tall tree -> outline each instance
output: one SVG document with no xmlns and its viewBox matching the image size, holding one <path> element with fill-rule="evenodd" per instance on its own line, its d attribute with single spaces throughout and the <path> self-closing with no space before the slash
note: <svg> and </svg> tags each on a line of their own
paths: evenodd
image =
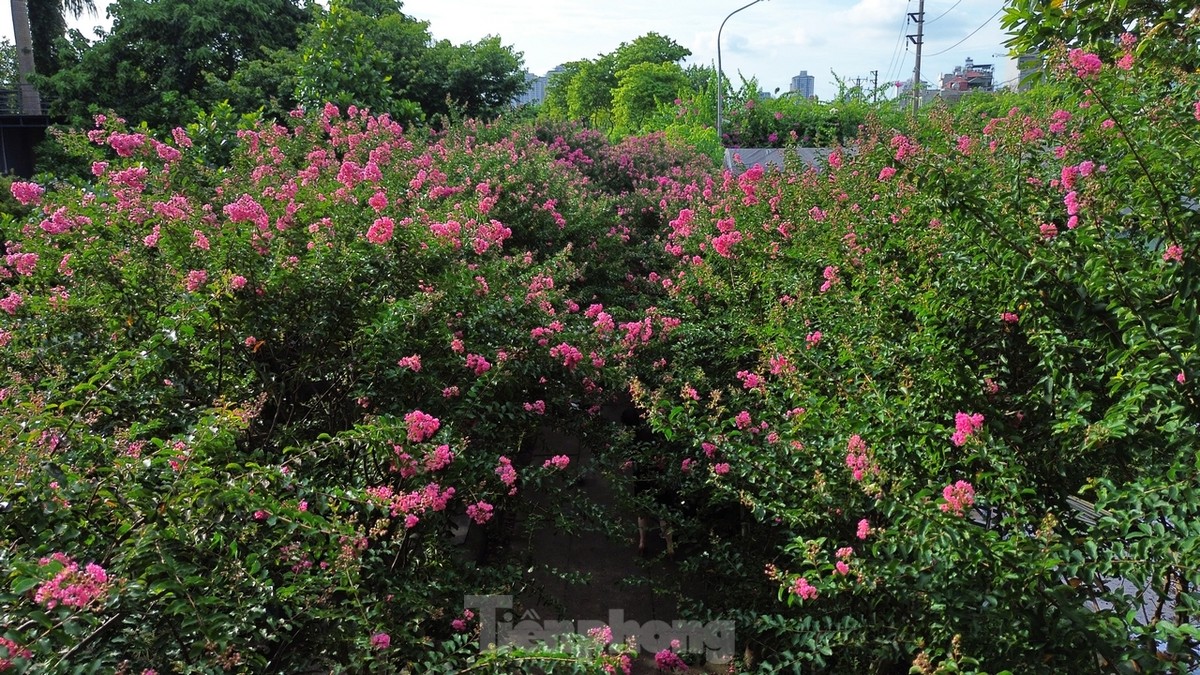
<svg viewBox="0 0 1200 675">
<path fill-rule="evenodd" d="M 95 16 L 97 12 L 94 0 L 23 0 L 26 6 L 30 30 L 32 37 L 32 48 L 36 70 L 39 74 L 50 75 L 57 71 L 57 41 L 66 36 L 68 14 L 77 19 L 86 11 Z M 14 22 L 19 19 L 14 11 Z"/>
<path fill-rule="evenodd" d="M 58 100 L 57 112 L 80 119 L 86 117 L 93 108 L 114 109 L 132 121 L 145 121 L 153 125 L 175 124 L 218 102 L 221 90 L 212 83 L 229 81 L 238 67 L 247 61 L 265 56 L 269 50 L 293 48 L 299 43 L 302 28 L 311 18 L 309 2 L 298 0 L 119 0 L 108 9 L 114 26 L 94 44 L 75 32 L 60 60 L 61 69 L 45 81 L 44 90 Z"/>
<path fill-rule="evenodd" d="M 526 85 L 522 69 L 522 54 L 502 44 L 499 37 L 490 36 L 473 43 L 454 45 L 445 40 L 433 42 L 427 23 L 390 9 L 394 3 L 383 0 L 341 0 L 334 3 L 301 44 L 297 100 L 311 105 L 327 100 L 370 108 L 377 112 L 388 112 L 398 119 L 407 120 L 455 111 L 474 117 L 491 117 L 501 112 Z"/>
</svg>

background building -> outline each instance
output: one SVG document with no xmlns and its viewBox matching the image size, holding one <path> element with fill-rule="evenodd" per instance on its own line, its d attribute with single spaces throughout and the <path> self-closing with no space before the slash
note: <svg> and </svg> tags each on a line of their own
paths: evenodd
<svg viewBox="0 0 1200 675">
<path fill-rule="evenodd" d="M 976 91 L 991 92 L 995 89 L 993 85 L 994 71 L 992 64 L 974 64 L 972 58 L 967 58 L 963 66 L 957 66 L 951 73 L 942 75 L 941 82 L 941 88 L 943 92 L 961 92 Z"/>
<path fill-rule="evenodd" d="M 524 105 L 539 104 L 545 100 L 546 90 L 550 79 L 553 75 L 565 71 L 561 64 L 542 76 L 535 76 L 528 71 L 525 71 L 526 81 L 528 85 L 526 92 L 513 99 L 513 103 L 514 107 L 519 107 Z"/>
<path fill-rule="evenodd" d="M 790 91 L 795 93 L 805 98 L 812 98 L 814 94 L 815 78 L 808 74 L 806 70 L 802 70 L 799 75 L 793 77 L 791 81 Z"/>
</svg>

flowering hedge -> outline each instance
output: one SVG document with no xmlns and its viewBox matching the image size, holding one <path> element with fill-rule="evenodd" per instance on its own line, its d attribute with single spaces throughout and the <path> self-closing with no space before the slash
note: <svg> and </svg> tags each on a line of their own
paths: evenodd
<svg viewBox="0 0 1200 675">
<path fill-rule="evenodd" d="M 821 169 L 708 176 L 704 164 L 656 136 L 613 146 L 584 130 L 469 124 L 429 137 L 406 134 L 388 119 L 333 108 L 239 131 L 237 143 L 196 125 L 157 139 L 106 119 L 86 136 L 93 183 L 13 184 L 10 193 L 32 216 L 2 221 L 7 242 L 0 302 L 0 357 L 9 383 L 0 393 L 3 669 L 161 671 L 448 668 L 513 669 L 536 654 L 470 655 L 473 616 L 459 610 L 464 592 L 514 591 L 521 569 L 471 563 L 450 542 L 456 524 L 493 528 L 547 497 L 575 467 L 563 454 L 531 465 L 525 441 L 550 424 L 589 434 L 597 406 L 627 388 L 661 436 L 647 448 L 644 434 L 619 434 L 597 453 L 616 477 L 628 459 L 653 463 L 665 488 L 685 571 L 723 582 L 690 585 L 694 614 L 737 620 L 736 634 L 759 673 L 798 668 L 838 671 L 1187 672 L 1197 664 L 1198 506 L 1196 363 L 1200 78 L 1138 57 L 1144 41 L 1130 34 L 1098 51 L 1060 48 L 1049 65 L 1056 92 L 995 116 L 935 111 L 902 130 L 871 123 Z M 583 639 L 555 658 L 617 668 L 621 656 Z M 684 657 L 664 649 L 658 665 L 678 669 Z"/>
<path fill-rule="evenodd" d="M 677 203 L 670 184 L 638 173 L 627 180 L 627 195 L 604 191 L 530 128 L 468 124 L 440 136 L 409 135 L 388 118 L 330 106 L 281 126 L 258 124 L 221 139 L 195 124 L 159 139 L 105 117 L 73 147 L 91 161 L 93 183 L 13 183 L 11 194 L 34 215 L 4 224 L 7 243 L 0 300 L 0 359 L 8 382 L 0 392 L 4 588 L 0 595 L 6 668 L 205 672 L 220 669 L 284 672 L 349 665 L 391 672 L 445 644 L 443 658 L 469 658 L 462 593 L 519 591 L 521 578 L 501 556 L 480 567 L 452 544 L 454 528 L 471 521 L 502 540 L 501 513 L 510 524 L 525 505 L 525 489 L 552 505 L 557 473 L 577 471 L 565 454 L 532 466 L 527 451 L 544 426 L 561 426 L 584 434 L 617 378 L 613 367 L 641 346 L 620 324 L 660 328 L 665 316 L 605 303 L 623 295 L 608 282 L 634 263 L 622 236 L 642 213 Z M 211 163 L 215 146 L 235 143 L 227 163 Z M 640 204 L 638 214 L 620 215 L 630 199 Z"/>
<path fill-rule="evenodd" d="M 835 151 L 823 170 L 730 174 L 670 220 L 666 246 L 676 262 L 653 272 L 668 295 L 658 306 L 683 321 L 658 361 L 638 360 L 634 390 L 655 427 L 681 444 L 670 461 L 679 466 L 694 517 L 678 527 L 704 550 L 687 561 L 695 572 L 730 580 L 705 600 L 709 613 L 740 618 L 738 632 L 768 669 L 788 662 L 839 672 L 990 670 L 1037 672 L 1093 671 L 1184 672 L 1197 663 L 1198 510 L 1196 367 L 1197 140 L 1200 136 L 1200 78 L 1136 61 L 1137 38 L 1127 35 L 1106 59 L 1081 49 L 1059 49 L 1049 66 L 1058 94 L 983 120 L 936 110 L 904 131 L 868 126 L 854 147 Z M 746 513 L 740 530 L 715 528 L 708 505 L 723 503 Z"/>
</svg>

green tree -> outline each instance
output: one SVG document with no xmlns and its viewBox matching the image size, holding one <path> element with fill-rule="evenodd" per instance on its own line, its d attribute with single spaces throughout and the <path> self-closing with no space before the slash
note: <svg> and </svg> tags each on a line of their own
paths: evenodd
<svg viewBox="0 0 1200 675">
<path fill-rule="evenodd" d="M 522 68 L 522 54 L 503 44 L 498 36 L 488 36 L 476 42 L 456 45 L 444 40 L 433 42 L 427 23 L 391 9 L 388 2 L 336 2 L 309 33 L 300 48 L 296 88 L 296 100 L 310 105 L 329 100 L 344 105 L 353 104 L 392 114 L 396 119 L 412 120 L 455 111 L 474 117 L 495 117 L 526 85 Z M 353 8 L 362 6 L 370 12 L 361 12 Z"/>
<path fill-rule="evenodd" d="M 594 60 L 581 60 L 565 65 L 565 72 L 553 76 L 547 88 L 545 114 L 548 118 L 559 121 L 578 120 L 595 127 L 607 129 L 624 124 L 617 121 L 613 107 L 615 92 L 621 85 L 619 77 L 623 71 L 642 64 L 659 65 L 676 63 L 692 53 L 665 36 L 650 32 L 628 43 L 623 43 L 612 52 L 600 55 Z M 654 113 L 652 107 L 643 113 Z M 637 85 L 626 96 L 632 95 Z M 677 65 L 675 70 L 682 73 Z"/>
<path fill-rule="evenodd" d="M 690 82 L 679 65 L 671 62 L 660 63 L 638 63 L 618 73 L 618 86 L 613 92 L 613 121 L 617 130 L 632 133 L 641 131 L 646 120 L 653 118 L 660 106 L 672 103 Z"/>
<path fill-rule="evenodd" d="M 97 12 L 94 0 L 25 0 L 27 5 L 36 72 L 49 75 L 57 71 L 58 42 L 67 32 L 67 14 L 77 19 L 86 11 L 93 15 Z"/>
<path fill-rule="evenodd" d="M 650 32 L 637 38 L 630 43 L 623 43 L 613 52 L 615 72 L 619 72 L 638 64 L 647 63 L 653 64 L 676 63 L 691 55 L 691 51 L 681 46 L 671 39 L 654 32 Z"/>
<path fill-rule="evenodd" d="M 594 61 L 586 61 L 568 84 L 567 91 L 568 114 L 570 119 L 580 120 L 598 128 L 607 128 L 611 126 L 612 90 L 617 86 L 613 63 L 615 59 L 610 55 L 605 55 Z"/>
<path fill-rule="evenodd" d="M 93 44 L 75 31 L 60 55 L 60 70 L 42 82 L 43 90 L 58 102 L 55 112 L 80 122 L 97 109 L 111 109 L 130 119 L 157 125 L 175 124 L 218 102 L 222 89 L 213 82 L 229 82 L 240 65 L 278 49 L 295 47 L 299 43 L 301 27 L 310 19 L 309 5 L 290 0 L 120 0 L 108 8 L 113 20 L 112 30 Z"/>
<path fill-rule="evenodd" d="M 543 114 L 548 118 L 555 121 L 565 121 L 570 119 L 568 97 L 568 92 L 571 81 L 582 69 L 587 62 L 582 60 L 562 64 L 561 71 L 551 75 L 547 84 L 545 98 L 542 105 Z"/>
<path fill-rule="evenodd" d="M 385 22 L 352 9 L 343 3 L 334 3 L 309 34 L 300 49 L 300 66 L 297 75 L 296 99 L 303 104 L 318 105 L 328 100 L 342 106 L 353 104 L 381 112 L 393 112 L 401 103 L 391 82 L 395 65 L 391 54 L 382 48 L 379 38 Z M 416 24 L 416 46 L 423 47 L 428 40 L 428 33 L 423 24 Z"/>
</svg>

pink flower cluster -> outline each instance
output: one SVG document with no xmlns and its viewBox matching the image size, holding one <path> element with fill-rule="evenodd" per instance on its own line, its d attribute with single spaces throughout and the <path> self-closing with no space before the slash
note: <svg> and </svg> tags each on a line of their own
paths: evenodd
<svg viewBox="0 0 1200 675">
<path fill-rule="evenodd" d="M 735 376 L 741 381 L 744 388 L 750 390 L 762 388 L 765 384 L 763 378 L 755 373 L 748 371 L 738 371 Z"/>
<path fill-rule="evenodd" d="M 681 657 L 669 648 L 665 648 L 655 654 L 655 663 L 656 667 L 659 671 L 670 672 L 686 672 L 688 667 Z"/>
<path fill-rule="evenodd" d="M 734 420 L 735 426 L 739 429 L 745 429 L 753 423 L 749 411 L 743 410 L 737 414 Z"/>
<path fill-rule="evenodd" d="M 735 244 L 740 243 L 743 239 L 742 233 L 736 230 L 732 230 L 713 238 L 711 243 L 714 250 L 723 257 L 728 258 L 733 257 L 732 248 Z"/>
<path fill-rule="evenodd" d="M 1090 78 L 1098 75 L 1102 67 L 1102 63 L 1100 59 L 1096 54 L 1085 51 L 1081 49 L 1071 49 L 1068 53 L 1068 61 L 1071 67 L 1075 69 L 1075 74 L 1081 78 Z"/>
<path fill-rule="evenodd" d="M 820 331 L 815 331 L 808 334 L 805 339 L 807 349 L 811 349 L 819 345 L 823 336 Z"/>
<path fill-rule="evenodd" d="M 476 376 L 481 376 L 493 367 L 484 356 L 477 354 L 467 354 L 465 366 L 472 370 Z"/>
<path fill-rule="evenodd" d="M 871 527 L 868 519 L 861 519 L 857 525 L 856 535 L 858 539 L 865 540 L 871 533 Z"/>
<path fill-rule="evenodd" d="M 838 549 L 835 555 L 837 559 L 834 572 L 836 575 L 845 576 L 849 574 L 850 568 L 848 562 L 853 553 L 852 547 L 843 547 Z"/>
<path fill-rule="evenodd" d="M 397 361 L 399 366 L 409 369 L 415 372 L 419 372 L 422 366 L 421 361 L 421 357 L 417 353 L 409 356 L 403 357 Z"/>
<path fill-rule="evenodd" d="M 854 480 L 861 481 L 867 473 L 877 473 L 878 469 L 870 459 L 866 443 L 859 435 L 855 434 L 848 441 L 845 463 L 852 473 Z"/>
<path fill-rule="evenodd" d="M 185 287 L 188 292 L 195 292 L 202 288 L 207 281 L 207 271 L 202 269 L 197 270 L 190 270 L 186 276 Z"/>
<path fill-rule="evenodd" d="M 1172 262 L 1183 263 L 1183 248 L 1177 244 L 1170 244 L 1166 249 L 1162 256 L 1163 262 Z"/>
<path fill-rule="evenodd" d="M 552 468 L 560 470 L 567 468 L 570 463 L 570 458 L 566 455 L 556 455 L 545 461 L 543 465 L 544 468 Z"/>
<path fill-rule="evenodd" d="M 454 456 L 450 450 L 449 445 L 444 444 L 439 446 L 425 458 L 425 466 L 428 471 L 439 471 L 447 467 L 453 462 Z"/>
<path fill-rule="evenodd" d="M 965 444 L 967 440 L 982 428 L 984 420 L 983 415 L 978 413 L 972 414 L 963 413 L 962 411 L 956 413 L 955 420 L 956 430 L 952 437 L 952 442 L 956 447 L 960 447 Z"/>
<path fill-rule="evenodd" d="M 820 293 L 826 293 L 835 285 L 840 283 L 839 268 L 836 266 L 827 266 L 823 272 L 824 283 L 820 288 Z"/>
<path fill-rule="evenodd" d="M 532 412 L 539 415 L 545 415 L 546 406 L 545 401 L 540 399 L 533 402 L 525 402 L 522 407 L 528 412 Z"/>
<path fill-rule="evenodd" d="M 511 488 L 509 494 L 512 495 L 516 493 L 516 489 L 515 484 L 517 480 L 517 473 L 512 464 L 510 459 L 504 456 L 500 456 L 498 465 L 495 470 L 502 483 Z"/>
<path fill-rule="evenodd" d="M 574 370 L 577 365 L 583 360 L 583 354 L 579 349 L 565 342 L 564 342 L 550 349 L 550 356 L 557 359 L 561 358 L 563 366 L 570 370 Z"/>
<path fill-rule="evenodd" d="M 895 149 L 895 154 L 894 156 L 896 161 L 901 161 L 914 155 L 919 151 L 920 147 L 916 142 L 906 136 L 898 134 L 891 139 L 890 143 L 891 147 Z"/>
<path fill-rule="evenodd" d="M 40 203 L 41 198 L 45 191 L 43 187 L 35 183 L 19 181 L 14 181 L 10 187 L 11 194 L 21 205 L 35 205 Z"/>
<path fill-rule="evenodd" d="M 799 577 L 794 581 L 790 590 L 795 595 L 799 597 L 803 600 L 812 600 L 817 598 L 819 594 L 817 589 L 809 583 L 805 577 Z"/>
<path fill-rule="evenodd" d="M 494 509 L 493 505 L 484 501 L 466 506 L 466 513 L 469 518 L 477 524 L 482 525 L 488 522 L 493 516 Z"/>
<path fill-rule="evenodd" d="M 390 635 L 384 632 L 374 633 L 370 638 L 370 646 L 375 649 L 382 650 L 387 650 L 390 646 Z"/>
<path fill-rule="evenodd" d="M 0 309 L 11 315 L 15 314 L 17 308 L 23 304 L 23 297 L 16 292 L 10 291 L 9 295 L 2 299 L 0 299 Z"/>
<path fill-rule="evenodd" d="M 105 570 L 95 563 L 89 563 L 81 569 L 78 563 L 62 553 L 56 553 L 51 556 L 40 560 L 39 565 L 44 567 L 56 563 L 62 566 L 53 578 L 40 585 L 35 594 L 35 601 L 49 609 L 53 609 L 60 605 L 71 608 L 84 609 L 103 601 L 109 590 L 108 576 Z"/>
<path fill-rule="evenodd" d="M 475 615 L 474 612 L 465 608 L 461 616 L 451 621 L 451 627 L 458 632 L 466 632 L 469 622 L 474 619 Z"/>
<path fill-rule="evenodd" d="M 26 253 L 14 252 L 6 255 L 6 264 L 14 269 L 19 275 L 26 276 L 32 276 L 36 268 L 37 263 L 39 259 L 39 255 L 35 253 Z"/>
<path fill-rule="evenodd" d="M 588 629 L 587 636 L 600 644 L 605 646 L 613 642 L 613 635 L 611 627 L 607 625 L 600 626 Z"/>
<path fill-rule="evenodd" d="M 392 238 L 394 234 L 395 222 L 389 217 L 384 216 L 376 219 L 369 228 L 366 235 L 367 240 L 372 244 L 381 245 L 388 243 Z"/>
<path fill-rule="evenodd" d="M 33 656 L 31 652 L 17 643 L 7 638 L 0 637 L 0 648 L 4 649 L 6 653 L 0 657 L 0 672 L 10 669 L 14 664 L 13 659 L 29 659 Z"/>
<path fill-rule="evenodd" d="M 440 427 L 440 420 L 430 415 L 419 410 L 414 410 L 404 417 L 408 430 L 407 436 L 409 441 L 416 442 L 422 442 L 433 436 Z"/>
<path fill-rule="evenodd" d="M 964 515 L 965 510 L 971 508 L 974 503 L 975 491 L 971 484 L 963 480 L 959 480 L 952 484 L 945 486 L 943 490 L 943 497 L 945 501 L 939 507 L 941 511 L 958 516 Z"/>
</svg>

